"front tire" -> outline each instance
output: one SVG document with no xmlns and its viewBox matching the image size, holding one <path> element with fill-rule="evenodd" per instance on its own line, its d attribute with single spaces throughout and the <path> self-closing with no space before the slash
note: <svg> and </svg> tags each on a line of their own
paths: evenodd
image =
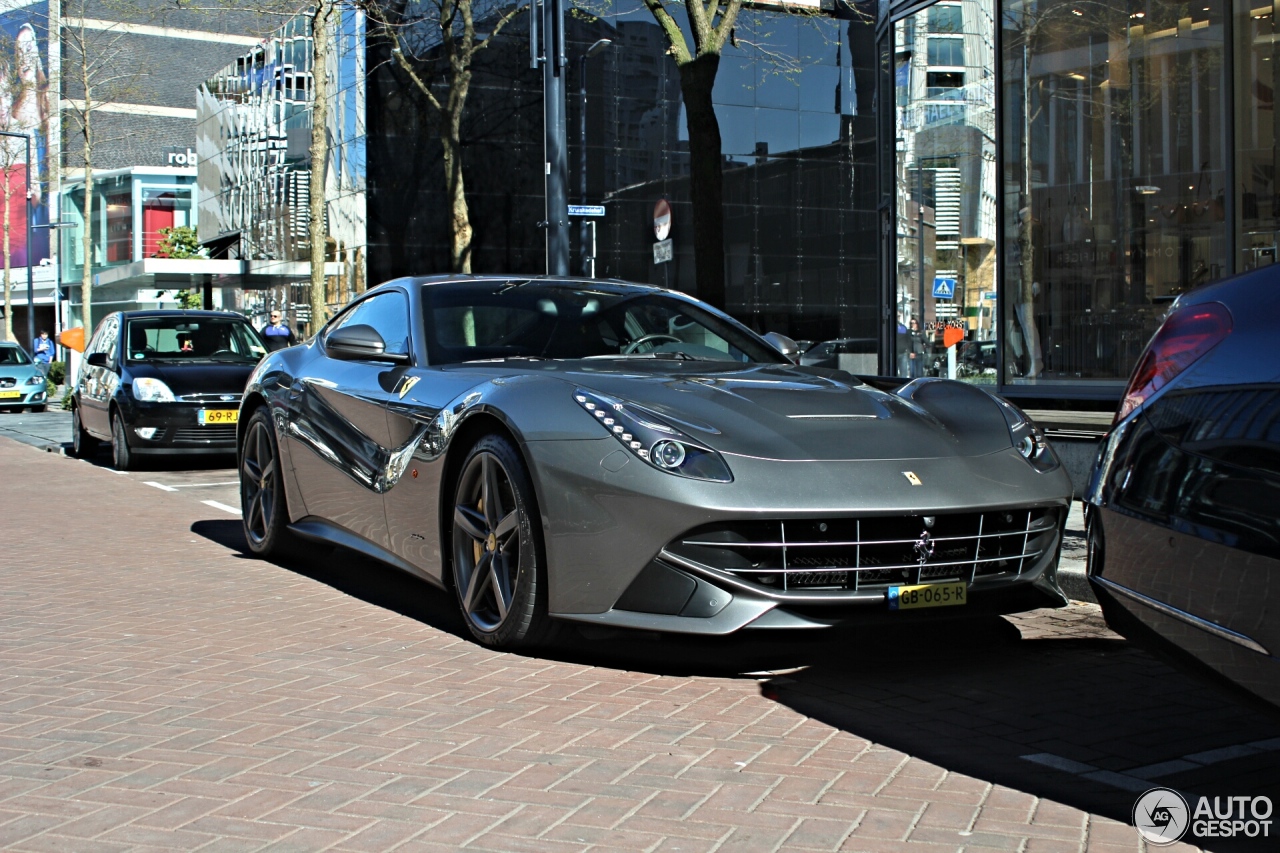
<svg viewBox="0 0 1280 853">
<path fill-rule="evenodd" d="M 555 627 L 547 609 L 545 558 L 534 491 L 524 460 L 508 438 L 492 433 L 482 438 L 471 450 L 464 462 L 456 485 L 452 526 L 452 570 L 455 593 L 464 621 L 477 641 L 493 648 L 510 649 L 548 642 Z"/>
<path fill-rule="evenodd" d="M 72 455 L 77 458 L 88 458 L 98 449 L 98 440 L 92 436 L 85 430 L 81 421 L 80 409 L 78 405 L 72 409 Z"/>
<path fill-rule="evenodd" d="M 113 467 L 119 471 L 128 471 L 133 467 L 135 461 L 127 440 L 126 430 L 121 415 L 117 413 L 111 417 L 111 427 L 112 435 L 111 444 Z"/>
<path fill-rule="evenodd" d="M 243 527 L 248 546 L 255 555 L 266 558 L 280 554 L 289 541 L 287 500 L 284 489 L 278 443 L 268 408 L 261 407 L 255 410 L 249 421 L 244 440 L 239 447 L 238 462 Z"/>
</svg>

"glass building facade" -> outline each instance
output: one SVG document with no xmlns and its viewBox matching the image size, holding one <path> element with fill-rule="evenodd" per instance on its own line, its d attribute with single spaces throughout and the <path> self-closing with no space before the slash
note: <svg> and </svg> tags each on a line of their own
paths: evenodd
<svg viewBox="0 0 1280 853">
<path fill-rule="evenodd" d="M 61 281 L 69 299 L 69 323 L 74 324 L 81 317 L 79 283 L 86 260 L 84 235 L 87 228 L 90 235 L 90 266 L 98 274 L 159 255 L 162 229 L 194 225 L 196 178 L 195 169 L 179 167 L 137 167 L 133 168 L 94 172 L 92 185 L 93 199 L 91 221 L 85 222 L 84 213 L 84 178 L 63 178 L 60 197 L 60 249 Z M 154 296 L 139 293 L 139 287 L 115 288 L 95 295 L 95 303 L 114 310 L 158 303 L 171 304 L 176 300 L 176 288 L 156 287 Z"/>
<path fill-rule="evenodd" d="M 1155 0 L 1094 4 L 1052 0 L 938 0 L 932 3 L 833 5 L 820 14 L 746 8 L 722 58 L 713 94 L 722 137 L 727 310 L 755 328 L 831 344 L 832 366 L 908 376 L 944 373 L 943 329 L 959 328 L 958 376 L 1020 399 L 1113 403 L 1156 325 L 1178 293 L 1276 260 L 1280 223 L 1273 12 L 1241 0 L 1207 0 L 1190 6 Z M 606 3 L 567 17 L 570 200 L 605 206 L 606 215 L 573 230 L 573 267 L 608 276 L 666 285 L 695 294 L 687 134 L 678 72 L 663 34 L 648 12 Z M 343 266 L 329 293 L 336 303 L 370 283 L 402 275 L 447 272 L 451 247 L 441 148 L 431 108 L 382 43 L 353 15 L 344 18 L 332 67 L 331 154 L 326 189 L 330 260 Z M 301 19 L 206 84 L 200 94 L 200 229 L 203 240 L 237 234 L 238 251 L 263 263 L 305 259 L 309 64 L 308 34 Z M 478 54 L 463 124 L 463 161 L 476 272 L 539 273 L 546 267 L 541 73 L 529 67 L 527 21 L 519 16 Z M 672 208 L 671 256 L 654 252 L 653 210 L 660 201 Z M 429 70 L 440 48 L 424 35 L 413 58 Z M 481 34 L 495 21 L 496 7 L 477 19 Z M 611 46 L 588 58 L 587 48 L 602 38 Z"/>
<path fill-rule="evenodd" d="M 314 77 L 312 39 L 308 18 L 299 16 L 205 83 L 197 92 L 198 233 L 217 255 L 246 262 L 237 306 L 248 314 L 265 316 L 272 308 L 291 308 L 292 320 L 306 322 L 303 286 L 309 275 L 309 199 L 312 171 L 310 150 Z M 330 92 L 327 121 L 328 157 L 325 179 L 327 301 L 338 306 L 365 289 L 367 270 L 366 56 L 365 15 L 344 7 L 330 35 L 333 48 L 326 73 Z"/>
<path fill-rule="evenodd" d="M 849 8 L 840 17 L 745 10 L 722 60 L 714 91 L 723 144 L 728 310 L 755 326 L 813 340 L 853 337 L 864 342 L 858 368 L 874 371 L 877 309 L 876 159 L 874 13 Z M 572 231 L 573 270 L 582 269 L 584 247 L 594 246 L 595 274 L 660 284 L 695 293 L 687 134 L 678 74 L 661 30 L 646 10 L 612 3 L 567 18 L 570 201 L 605 205 L 606 215 Z M 403 275 L 448 272 L 450 209 L 444 198 L 444 165 L 434 117 L 423 95 L 396 64 L 386 43 L 362 32 L 363 21 L 354 15 L 344 19 L 335 64 L 328 70 L 332 87 L 327 225 L 334 255 L 353 269 L 350 279 L 330 286 L 331 301 L 339 302 L 364 285 Z M 263 262 L 306 258 L 309 114 L 309 34 L 299 18 L 202 86 L 199 97 L 200 235 L 207 242 L 232 233 L 241 256 Z M 526 15 L 518 18 L 479 53 L 463 120 L 463 165 L 473 238 L 473 271 L 536 274 L 545 270 L 542 72 L 530 68 Z M 672 207 L 672 259 L 655 263 L 653 211 L 660 200 Z M 422 34 L 415 57 L 426 69 L 435 58 L 429 34 Z M 585 59 L 588 46 L 607 38 L 611 48 Z M 488 18 L 478 12 L 477 29 L 491 27 L 497 6 Z"/>
</svg>

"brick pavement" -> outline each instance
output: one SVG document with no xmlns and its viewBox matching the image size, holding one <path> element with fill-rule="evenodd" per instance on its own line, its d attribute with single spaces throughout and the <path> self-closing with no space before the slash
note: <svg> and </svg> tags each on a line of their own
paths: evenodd
<svg viewBox="0 0 1280 853">
<path fill-rule="evenodd" d="M 592 642 L 542 658 L 493 653 L 461 638 L 447 598 L 407 577 L 339 552 L 317 550 L 284 567 L 248 558 L 236 548 L 239 522 L 93 466 L 0 440 L 0 476 L 11 543 L 0 559 L 0 848 L 8 850 L 565 850 L 1119 851 L 1141 849 L 1135 831 L 1122 822 L 955 769 L 947 755 L 933 761 L 900 737 L 891 747 L 860 732 L 860 708 L 877 722 L 911 691 L 923 708 L 936 699 L 923 675 L 873 697 L 845 669 L 828 683 L 815 679 L 831 650 L 813 639 L 710 644 L 645 638 Z M 1087 610 L 1018 619 L 1024 636 L 1119 645 Z M 826 709 L 812 717 L 796 709 L 817 694 Z M 59 508 L 26 497 L 33 482 Z"/>
</svg>

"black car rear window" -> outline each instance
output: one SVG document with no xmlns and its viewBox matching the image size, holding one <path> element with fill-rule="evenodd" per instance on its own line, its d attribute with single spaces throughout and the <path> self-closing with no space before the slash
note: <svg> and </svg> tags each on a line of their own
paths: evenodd
<svg viewBox="0 0 1280 853">
<path fill-rule="evenodd" d="M 659 291 L 598 289 L 579 283 L 551 284 L 515 281 L 511 282 L 436 284 L 423 286 L 429 362 L 437 364 L 524 357 L 555 359 L 609 358 L 649 355 L 744 363 L 783 363 L 784 358 L 735 323 L 722 319 L 692 303 Z"/>
<path fill-rule="evenodd" d="M 244 320 L 232 317 L 161 316 L 134 318 L 127 321 L 125 358 L 132 362 L 159 361 L 216 361 L 256 363 L 267 351 L 257 332 Z"/>
</svg>

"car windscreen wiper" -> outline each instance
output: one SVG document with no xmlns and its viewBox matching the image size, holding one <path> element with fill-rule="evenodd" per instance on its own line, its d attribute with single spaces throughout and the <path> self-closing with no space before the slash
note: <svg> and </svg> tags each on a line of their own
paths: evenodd
<svg viewBox="0 0 1280 853">
<path fill-rule="evenodd" d="M 622 353 L 586 356 L 584 359 L 598 360 L 603 359 L 643 359 L 689 361 L 733 361 L 727 357 L 723 359 L 700 355 L 691 354 L 683 351 L 659 351 L 643 353 Z"/>
</svg>

